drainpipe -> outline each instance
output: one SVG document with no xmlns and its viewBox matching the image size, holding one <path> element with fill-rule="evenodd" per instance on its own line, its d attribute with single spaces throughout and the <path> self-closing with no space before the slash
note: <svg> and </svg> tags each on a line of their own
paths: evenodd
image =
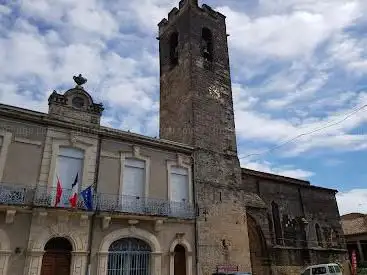
<svg viewBox="0 0 367 275">
<path fill-rule="evenodd" d="M 92 218 L 91 216 L 91 221 L 89 233 L 88 248 L 88 253 L 87 264 L 86 275 L 90 275 L 91 273 L 91 263 L 92 245 L 94 228 L 95 220 L 98 209 L 96 207 L 96 209 L 93 213 Z M 95 196 L 99 179 L 99 168 L 101 152 L 101 145 L 102 139 L 100 135 L 98 135 L 98 139 L 97 150 L 95 168 L 94 186 L 93 191 L 93 197 L 96 198 Z M 97 200 L 97 204 L 98 206 L 98 202 Z"/>
<path fill-rule="evenodd" d="M 192 162 L 192 169 L 193 189 L 194 195 L 195 215 L 195 239 L 194 237 L 195 245 L 194 243 L 195 251 L 195 259 L 196 271 L 196 275 L 199 275 L 199 265 L 198 248 L 199 232 L 197 220 L 200 215 L 200 213 L 196 212 L 199 210 L 197 194 L 196 190 L 195 177 L 195 160 L 193 156 L 191 156 Z"/>
</svg>

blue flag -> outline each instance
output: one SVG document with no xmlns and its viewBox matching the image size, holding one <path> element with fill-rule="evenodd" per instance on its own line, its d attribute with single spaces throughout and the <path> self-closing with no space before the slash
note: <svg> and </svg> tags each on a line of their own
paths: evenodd
<svg viewBox="0 0 367 275">
<path fill-rule="evenodd" d="M 92 190 L 92 186 L 90 186 L 81 192 L 81 194 L 82 198 L 83 196 L 84 203 L 86 207 L 89 211 L 93 210 L 93 205 Z"/>
</svg>

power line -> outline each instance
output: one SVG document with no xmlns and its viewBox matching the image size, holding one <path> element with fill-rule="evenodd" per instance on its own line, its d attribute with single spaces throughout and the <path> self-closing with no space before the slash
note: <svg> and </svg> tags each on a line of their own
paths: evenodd
<svg viewBox="0 0 367 275">
<path fill-rule="evenodd" d="M 336 120 L 333 120 L 326 125 L 324 126 L 298 135 L 275 146 L 274 147 L 260 153 L 255 153 L 246 155 L 238 158 L 241 159 L 247 158 L 251 156 L 259 156 L 273 151 L 303 136 L 309 135 L 323 130 L 330 127 L 334 126 L 343 122 L 353 115 L 367 107 L 367 104 L 365 104 L 360 107 L 356 107 L 352 112 L 347 115 L 342 119 L 335 122 L 334 121 Z"/>
</svg>

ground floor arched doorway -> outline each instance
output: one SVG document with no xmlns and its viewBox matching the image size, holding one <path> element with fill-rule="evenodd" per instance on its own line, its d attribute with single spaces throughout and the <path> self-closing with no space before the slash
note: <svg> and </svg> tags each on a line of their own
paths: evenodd
<svg viewBox="0 0 367 275">
<path fill-rule="evenodd" d="M 151 248 L 145 241 L 135 238 L 123 238 L 113 242 L 109 248 L 108 257 L 108 264 L 107 275 L 129 275 L 133 274 L 144 275 L 151 275 Z"/>
<path fill-rule="evenodd" d="M 41 271 L 41 275 L 70 275 L 71 257 L 72 246 L 70 242 L 66 239 L 57 237 L 50 240 L 46 243 L 45 248 L 45 253 L 43 257 Z"/>
<path fill-rule="evenodd" d="M 270 260 L 267 252 L 265 240 L 262 233 L 261 228 L 257 224 L 255 220 L 249 215 L 247 215 L 248 232 L 250 248 L 250 252 L 252 272 L 253 275 L 270 275 L 270 266 L 269 264 Z"/>
</svg>

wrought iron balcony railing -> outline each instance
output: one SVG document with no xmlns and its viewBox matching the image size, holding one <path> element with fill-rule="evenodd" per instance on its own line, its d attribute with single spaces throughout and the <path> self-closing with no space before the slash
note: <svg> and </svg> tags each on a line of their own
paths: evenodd
<svg viewBox="0 0 367 275">
<path fill-rule="evenodd" d="M 164 216 L 181 218 L 188 219 L 195 217 L 195 210 L 193 205 L 185 202 L 174 202 L 161 199 L 148 198 L 136 196 L 119 195 L 111 194 L 104 194 L 98 193 L 98 209 L 101 211 L 113 212 L 117 212 L 141 215 L 160 216 Z"/>
<path fill-rule="evenodd" d="M 24 205 L 22 206 L 32 205 L 33 201 L 33 189 L 30 187 L 18 185 L 0 185 L 0 204 L 11 205 Z"/>
<path fill-rule="evenodd" d="M 114 212 L 130 214 L 153 216 L 162 216 L 186 219 L 193 219 L 195 216 L 195 209 L 194 205 L 186 202 L 175 202 L 162 199 L 146 198 L 142 197 L 111 194 L 97 193 L 92 196 L 92 209 L 88 209 L 80 193 L 75 208 L 84 210 L 106 212 Z M 59 197 L 59 202 L 56 204 L 57 196 L 57 189 L 44 186 L 26 186 L 8 185 L 0 184 L 0 204 L 5 205 L 17 205 L 33 207 L 68 208 L 73 208 L 70 199 L 72 193 L 72 189 L 62 189 L 62 193 Z"/>
<path fill-rule="evenodd" d="M 80 209 L 87 210 L 87 207 L 80 193 L 80 191 L 77 197 L 77 202 L 75 206 L 71 205 L 70 199 L 72 195 L 72 189 L 63 189 L 60 196 L 57 195 L 57 188 L 52 188 L 45 186 L 38 186 L 35 188 L 35 192 L 33 204 L 39 207 L 47 207 L 70 208 L 75 208 Z M 92 198 L 93 210 L 95 210 L 95 203 L 93 203 L 96 199 Z"/>
</svg>

